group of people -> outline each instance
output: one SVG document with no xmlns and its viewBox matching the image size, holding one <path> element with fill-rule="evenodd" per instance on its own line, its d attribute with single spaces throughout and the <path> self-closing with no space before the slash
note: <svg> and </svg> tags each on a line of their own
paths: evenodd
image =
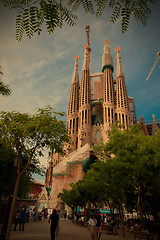
<svg viewBox="0 0 160 240">
<path fill-rule="evenodd" d="M 93 214 L 92 213 L 88 222 L 90 230 L 91 240 L 95 240 L 95 237 L 98 240 L 100 240 L 101 235 L 102 231 L 102 226 L 101 228 L 102 221 L 101 217 L 98 213 L 95 215 Z M 53 210 L 52 214 L 50 215 L 49 222 L 51 222 L 50 229 L 51 236 L 51 240 L 55 240 L 56 233 L 59 231 L 59 216 L 56 212 L 56 210 Z"/>
<path fill-rule="evenodd" d="M 18 223 L 19 225 L 19 231 L 22 231 L 20 230 L 24 231 L 25 222 L 27 221 L 28 223 L 29 219 L 29 212 L 26 213 L 26 209 L 23 208 L 20 212 L 20 210 L 17 211 L 15 219 L 14 231 L 16 231 Z"/>
</svg>

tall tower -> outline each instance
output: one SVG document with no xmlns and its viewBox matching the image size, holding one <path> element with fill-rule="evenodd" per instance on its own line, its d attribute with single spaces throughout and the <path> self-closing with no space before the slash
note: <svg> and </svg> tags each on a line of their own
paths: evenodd
<svg viewBox="0 0 160 240">
<path fill-rule="evenodd" d="M 128 96 L 126 87 L 124 75 L 121 62 L 120 51 L 120 47 L 116 47 L 117 57 L 117 61 L 116 78 L 116 115 L 115 113 L 116 121 L 118 121 L 125 129 L 129 127 L 130 121 L 129 104 Z"/>
<path fill-rule="evenodd" d="M 90 77 L 89 63 L 88 56 L 88 44 L 85 44 L 84 47 L 85 49 L 84 58 L 82 70 L 82 75 L 80 89 L 79 108 L 79 124 L 78 143 L 78 148 L 83 146 L 87 143 L 91 144 L 91 113 L 90 102 L 89 104 L 91 94 Z"/>
<path fill-rule="evenodd" d="M 72 151 L 76 150 L 78 146 L 78 120 L 79 102 L 79 81 L 78 66 L 78 62 L 79 56 L 77 55 L 73 58 L 75 58 L 75 63 L 71 86 L 70 96 L 68 108 L 67 123 L 67 128 L 71 138 L 70 140 L 70 144 L 68 150 L 69 152 Z"/>
<path fill-rule="evenodd" d="M 108 139 L 108 135 L 107 132 L 110 128 L 110 127 L 115 121 L 115 92 L 113 76 L 113 60 L 110 52 L 110 48 L 108 44 L 109 42 L 110 41 L 106 40 L 104 42 L 104 52 L 102 58 L 102 63 L 103 81 L 103 116 L 104 128 L 104 132 L 103 139 L 105 143 Z"/>
<path fill-rule="evenodd" d="M 88 57 L 89 65 L 90 75 L 91 73 L 91 59 L 90 54 L 91 50 L 90 45 L 90 41 L 89 37 L 90 27 L 88 24 L 86 27 L 87 39 L 88 49 L 87 47 L 88 53 Z"/>
</svg>

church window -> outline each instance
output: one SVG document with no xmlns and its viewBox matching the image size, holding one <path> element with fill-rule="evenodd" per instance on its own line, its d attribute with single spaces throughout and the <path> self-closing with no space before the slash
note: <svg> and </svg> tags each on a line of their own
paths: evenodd
<svg viewBox="0 0 160 240">
<path fill-rule="evenodd" d="M 110 108 L 108 108 L 108 120 L 110 123 Z"/>
<path fill-rule="evenodd" d="M 76 119 L 76 132 L 78 132 L 78 116 Z"/>
<path fill-rule="evenodd" d="M 74 134 L 75 122 L 75 117 L 73 120 L 73 132 Z"/>
<path fill-rule="evenodd" d="M 113 124 L 113 109 L 111 109 L 112 122 Z"/>
<path fill-rule="evenodd" d="M 87 110 L 85 110 L 85 123 L 87 123 Z"/>
<path fill-rule="evenodd" d="M 84 111 L 82 111 L 82 124 L 83 126 L 84 118 Z"/>
<path fill-rule="evenodd" d="M 117 119 L 118 121 L 117 117 L 117 113 L 115 113 L 115 118 L 116 124 L 117 126 Z"/>
<path fill-rule="evenodd" d="M 122 114 L 122 119 L 123 127 L 124 129 L 124 114 Z"/>
</svg>

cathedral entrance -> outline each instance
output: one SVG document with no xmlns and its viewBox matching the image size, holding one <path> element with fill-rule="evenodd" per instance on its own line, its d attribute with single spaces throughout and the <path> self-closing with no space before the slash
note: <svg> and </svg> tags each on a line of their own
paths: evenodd
<svg viewBox="0 0 160 240">
<path fill-rule="evenodd" d="M 95 105 L 92 107 L 92 125 L 103 124 L 103 108 L 101 104 L 100 103 Z"/>
</svg>

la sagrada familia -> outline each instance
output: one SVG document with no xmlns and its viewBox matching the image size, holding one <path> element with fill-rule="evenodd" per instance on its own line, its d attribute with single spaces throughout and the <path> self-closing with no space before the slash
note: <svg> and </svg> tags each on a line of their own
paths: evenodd
<svg viewBox="0 0 160 240">
<path fill-rule="evenodd" d="M 108 40 L 104 40 L 104 48 L 102 58 L 102 68 L 100 73 L 91 73 L 91 58 L 90 54 L 91 50 L 89 36 L 89 26 L 86 26 L 87 40 L 87 44 L 84 45 L 84 57 L 80 82 L 79 84 L 78 61 L 78 55 L 75 56 L 75 62 L 68 107 L 67 124 L 67 128 L 70 135 L 70 142 L 67 148 L 68 156 L 62 157 L 57 154 L 53 153 L 52 158 L 47 169 L 46 176 L 45 185 L 48 194 L 47 205 L 48 208 L 55 208 L 60 207 L 61 202 L 58 198 L 58 194 L 62 191 L 63 188 L 69 189 L 70 183 L 77 181 L 83 178 L 83 166 L 86 160 L 90 158 L 95 158 L 92 149 L 93 146 L 102 142 L 104 143 L 108 141 L 108 132 L 114 124 L 121 124 L 124 129 L 128 128 L 128 126 L 136 121 L 135 103 L 134 99 L 128 96 L 120 54 L 120 47 L 116 47 L 117 56 L 116 79 L 113 78 L 113 70 L 114 72 L 113 60 Z"/>
</svg>

